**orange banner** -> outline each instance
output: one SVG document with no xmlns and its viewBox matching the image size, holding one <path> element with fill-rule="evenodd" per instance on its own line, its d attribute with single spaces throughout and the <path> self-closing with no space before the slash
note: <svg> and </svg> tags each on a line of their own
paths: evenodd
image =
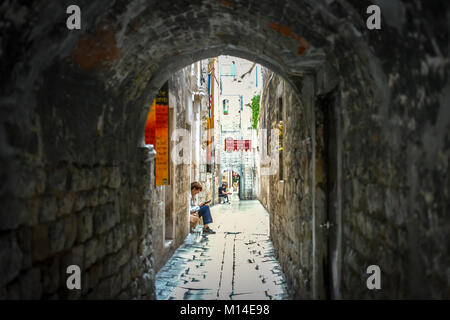
<svg viewBox="0 0 450 320">
<path fill-rule="evenodd" d="M 161 89 L 154 100 L 150 111 L 147 120 L 145 134 L 145 144 L 153 144 L 156 152 L 155 163 L 155 183 L 157 186 L 170 184 L 169 175 L 169 118 L 168 95 L 168 82 Z"/>
</svg>

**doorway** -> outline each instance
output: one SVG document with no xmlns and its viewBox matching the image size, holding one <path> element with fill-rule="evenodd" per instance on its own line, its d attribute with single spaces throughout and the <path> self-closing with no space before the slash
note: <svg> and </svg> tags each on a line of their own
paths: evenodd
<svg viewBox="0 0 450 320">
<path fill-rule="evenodd" d="M 232 181 L 233 193 L 238 193 L 240 198 L 241 185 L 241 181 L 239 173 L 235 171 L 233 171 L 232 174 Z"/>
<path fill-rule="evenodd" d="M 316 298 L 323 299 L 338 299 L 340 290 L 339 285 L 340 281 L 341 249 L 341 231 L 340 190 L 339 186 L 340 176 L 340 150 L 339 146 L 340 136 L 339 116 L 337 110 L 337 104 L 338 100 L 337 91 L 334 90 L 329 93 L 317 97 L 316 104 L 315 125 L 316 123 L 316 141 L 315 200 L 316 227 L 317 232 L 316 237 L 316 258 L 317 268 L 316 275 L 317 279 L 316 284 Z"/>
</svg>

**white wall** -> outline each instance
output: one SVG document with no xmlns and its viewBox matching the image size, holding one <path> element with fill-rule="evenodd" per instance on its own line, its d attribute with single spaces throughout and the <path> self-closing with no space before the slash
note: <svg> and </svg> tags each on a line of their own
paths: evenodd
<svg viewBox="0 0 450 320">
<path fill-rule="evenodd" d="M 261 66 L 256 64 L 252 70 L 253 62 L 243 59 L 227 56 L 218 56 L 219 72 L 217 72 L 217 78 L 221 84 L 219 91 L 218 102 L 216 110 L 216 115 L 219 119 L 219 128 L 221 128 L 220 145 L 217 149 L 220 150 L 221 164 L 222 164 L 221 171 L 226 170 L 232 170 L 240 172 L 242 162 L 242 185 L 244 189 L 243 195 L 249 192 L 255 194 L 254 176 L 253 171 L 255 154 L 253 150 L 246 152 L 244 151 L 224 152 L 224 142 L 225 138 L 229 137 L 236 140 L 252 140 L 252 148 L 257 147 L 257 141 L 255 132 L 251 127 L 252 111 L 250 107 L 251 101 L 254 95 L 260 93 L 262 85 Z M 223 99 L 229 99 L 229 112 L 227 116 L 223 114 Z M 236 77 L 230 76 L 230 66 L 234 60 L 236 67 Z M 245 74 L 243 78 L 240 77 Z"/>
</svg>

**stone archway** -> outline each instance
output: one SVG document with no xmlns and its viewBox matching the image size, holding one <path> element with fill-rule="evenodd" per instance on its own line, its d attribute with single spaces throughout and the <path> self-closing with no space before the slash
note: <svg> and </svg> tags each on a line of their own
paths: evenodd
<svg viewBox="0 0 450 320">
<path fill-rule="evenodd" d="M 346 246 L 343 252 L 344 274 L 341 297 L 377 295 L 360 287 L 358 274 L 368 263 L 381 264 L 392 284 L 383 292 L 382 297 L 405 297 L 442 296 L 446 286 L 427 282 L 422 269 L 432 265 L 431 275 L 441 280 L 445 273 L 445 251 L 432 236 L 419 243 L 429 244 L 417 247 L 422 236 L 432 229 L 437 238 L 445 235 L 445 225 L 449 220 L 443 216 L 448 196 L 435 185 L 444 185 L 448 174 L 438 155 L 446 153 L 446 112 L 443 108 L 448 99 L 448 69 L 446 65 L 448 32 L 442 33 L 441 26 L 449 9 L 445 3 L 425 8 L 404 2 L 395 7 L 385 7 L 384 33 L 368 31 L 364 25 L 367 3 L 299 1 L 278 2 L 253 0 L 170 2 L 80 1 L 83 23 L 82 31 L 68 31 L 65 27 L 65 2 L 35 1 L 29 8 L 18 4 L 2 10 L 3 30 L 1 73 L 7 75 L 2 83 L 1 175 L 5 179 L 1 194 L 4 211 L 1 218 L 2 241 L 8 264 L 3 263 L 0 287 L 9 295 L 31 278 L 33 290 L 24 290 L 33 297 L 50 297 L 63 287 L 62 276 L 50 277 L 67 261 L 79 261 L 89 273 L 91 289 L 100 286 L 108 289 L 82 292 L 74 295 L 114 297 L 125 288 L 130 297 L 152 297 L 151 251 L 141 249 L 152 240 L 145 230 L 151 219 L 141 211 L 143 200 L 133 192 L 132 185 L 143 185 L 141 170 L 150 171 L 141 164 L 146 158 L 139 149 L 149 104 L 161 84 L 176 70 L 199 59 L 222 54 L 234 55 L 260 63 L 281 75 L 304 100 L 340 87 L 343 149 L 342 172 L 343 230 Z M 418 228 L 431 198 L 440 200 L 429 215 L 445 223 L 424 225 L 425 230 Z M 102 278 L 93 267 L 103 251 L 115 253 L 102 261 Z M 423 29 L 435 31 L 444 36 L 413 38 Z M 417 15 L 417 24 L 406 26 L 410 15 Z M 101 208 L 93 212 L 87 209 L 86 202 Z M 409 114 L 404 111 L 408 103 L 416 108 Z M 425 59 L 426 55 L 437 56 L 435 63 Z M 420 141 L 430 142 L 424 150 Z M 118 266 L 112 264 L 118 259 L 124 263 Z M 419 176 L 425 180 L 425 185 L 418 182 Z M 387 245 L 388 252 L 379 249 Z"/>
</svg>

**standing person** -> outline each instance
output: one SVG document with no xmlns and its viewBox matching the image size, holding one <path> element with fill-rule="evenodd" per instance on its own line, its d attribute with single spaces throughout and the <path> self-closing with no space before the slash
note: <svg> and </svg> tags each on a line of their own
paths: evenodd
<svg viewBox="0 0 450 320">
<path fill-rule="evenodd" d="M 215 234 L 216 232 L 212 230 L 208 225 L 213 222 L 212 216 L 211 215 L 209 206 L 206 204 L 210 202 L 209 200 L 198 205 L 196 195 L 202 191 L 202 185 L 198 182 L 193 182 L 191 183 L 190 204 L 190 211 L 191 215 L 203 218 L 203 222 L 204 226 L 203 231 L 206 234 Z"/>
<path fill-rule="evenodd" d="M 221 187 L 218 188 L 219 198 L 223 198 L 223 202 L 224 204 L 226 199 L 226 203 L 229 203 L 228 194 L 226 192 L 226 183 L 222 183 Z"/>
<path fill-rule="evenodd" d="M 234 173 L 233 176 L 233 183 L 232 181 L 233 185 L 233 191 L 236 191 L 238 188 L 238 178 L 239 180 L 237 173 Z"/>
</svg>

